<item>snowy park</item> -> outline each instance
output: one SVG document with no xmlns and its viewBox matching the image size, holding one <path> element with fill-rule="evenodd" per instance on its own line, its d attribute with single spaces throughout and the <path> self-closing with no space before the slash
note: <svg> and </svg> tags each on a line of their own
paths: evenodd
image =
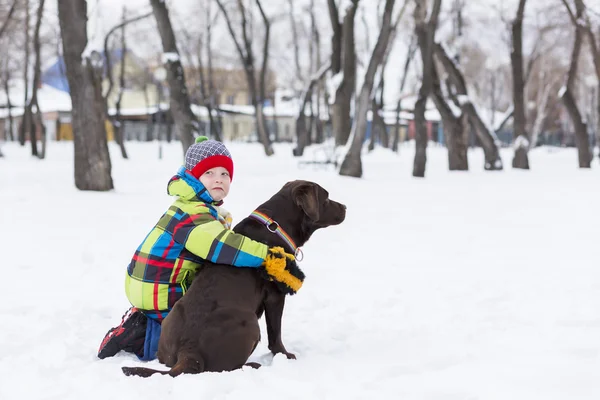
<svg viewBox="0 0 600 400">
<path fill-rule="evenodd" d="M 0 292 L 0 400 L 104 400 L 114 399 L 291 400 L 599 400 L 600 392 L 600 0 L 4 0 L 0 4 L 0 264 L 5 279 Z"/>
<path fill-rule="evenodd" d="M 73 145 L 52 142 L 45 161 L 32 160 L 27 149 L 11 143 L 3 146 L 6 159 L 0 159 L 0 183 L 2 263 L 7 280 L 2 291 L 0 343 L 0 399 L 160 399 L 185 396 L 210 399 L 342 399 L 497 399 L 592 400 L 600 397 L 600 274 L 598 266 L 600 171 L 577 169 L 575 149 L 541 147 L 529 152 L 533 170 L 482 171 L 483 154 L 479 148 L 470 151 L 471 172 L 448 172 L 445 148 L 429 147 L 427 180 L 412 178 L 410 171 L 415 149 L 406 144 L 397 154 L 379 149 L 364 155 L 365 178 L 340 178 L 332 168 L 304 166 L 290 156 L 292 145 L 275 145 L 276 155 L 265 159 L 260 144 L 228 143 L 237 171 L 225 206 L 238 222 L 291 179 L 313 180 L 327 189 L 331 198 L 348 205 L 347 218 L 343 224 L 317 232 L 303 248 L 305 257 L 300 265 L 308 277 L 298 294 L 288 298 L 283 320 L 283 337 L 288 349 L 297 355 L 297 361 L 271 355 L 263 340 L 250 359 L 264 364 L 262 368 L 176 377 L 156 376 L 146 379 L 123 376 L 120 367 L 145 365 L 165 369 L 157 361 L 143 363 L 127 352 L 102 361 L 95 356 L 101 339 L 129 305 L 123 290 L 125 269 L 135 249 L 172 200 L 166 193 L 166 185 L 181 163 L 181 144 L 165 145 L 163 160 L 158 160 L 158 143 L 129 143 L 130 161 L 118 158 L 118 145 L 110 143 L 115 189 L 105 193 L 77 191 L 73 184 Z M 506 148 L 501 157 L 509 158 L 513 151 Z"/>
</svg>

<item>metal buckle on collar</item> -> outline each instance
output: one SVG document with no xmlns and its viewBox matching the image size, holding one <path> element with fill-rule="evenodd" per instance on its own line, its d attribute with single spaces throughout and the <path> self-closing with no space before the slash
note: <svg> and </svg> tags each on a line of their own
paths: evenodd
<svg viewBox="0 0 600 400">
<path fill-rule="evenodd" d="M 295 252 L 294 256 L 297 262 L 301 262 L 303 260 L 304 256 L 303 251 L 298 247 Z"/>
<path fill-rule="evenodd" d="M 275 232 L 279 229 L 279 225 L 276 221 L 272 220 L 270 222 L 266 224 L 267 229 L 272 233 L 277 233 Z M 275 228 L 271 228 L 272 225 L 275 225 Z"/>
</svg>

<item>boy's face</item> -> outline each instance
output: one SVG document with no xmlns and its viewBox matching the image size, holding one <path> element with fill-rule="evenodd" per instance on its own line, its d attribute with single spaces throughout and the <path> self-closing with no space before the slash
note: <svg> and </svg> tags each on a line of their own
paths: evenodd
<svg viewBox="0 0 600 400">
<path fill-rule="evenodd" d="M 227 170 L 223 167 L 215 167 L 204 172 L 200 177 L 200 181 L 207 189 L 212 198 L 216 201 L 221 201 L 228 195 L 230 188 L 231 178 Z"/>
</svg>

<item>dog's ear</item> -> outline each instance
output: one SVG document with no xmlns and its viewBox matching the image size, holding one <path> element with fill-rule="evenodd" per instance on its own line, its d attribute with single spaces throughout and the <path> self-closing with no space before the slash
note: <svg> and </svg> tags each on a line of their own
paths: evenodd
<svg viewBox="0 0 600 400">
<path fill-rule="evenodd" d="M 292 190 L 292 195 L 296 203 L 312 221 L 317 221 L 319 218 L 319 203 L 317 186 L 314 184 L 307 181 L 296 186 Z"/>
</svg>

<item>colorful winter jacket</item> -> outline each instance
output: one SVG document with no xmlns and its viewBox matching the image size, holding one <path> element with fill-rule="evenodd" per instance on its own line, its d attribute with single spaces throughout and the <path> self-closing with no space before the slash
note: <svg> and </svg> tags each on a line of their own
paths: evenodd
<svg viewBox="0 0 600 400">
<path fill-rule="evenodd" d="M 168 194 L 178 197 L 173 204 L 157 223 L 137 249 L 127 269 L 125 287 L 127 296 L 132 305 L 137 307 L 150 317 L 159 321 L 163 320 L 174 305 L 184 294 L 204 260 L 241 267 L 259 267 L 266 258 L 268 247 L 230 230 L 231 216 L 217 205 L 201 182 L 190 174 L 182 167 L 168 183 Z"/>
</svg>

